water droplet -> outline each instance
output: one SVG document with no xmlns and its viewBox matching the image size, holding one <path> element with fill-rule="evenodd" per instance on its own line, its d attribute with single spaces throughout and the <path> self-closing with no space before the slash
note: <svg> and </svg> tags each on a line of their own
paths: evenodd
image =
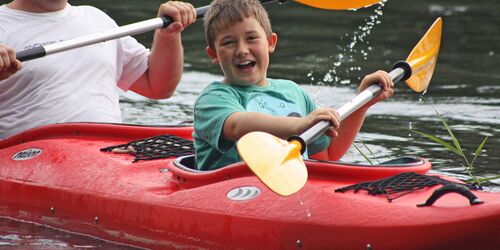
<svg viewBox="0 0 500 250">
<path fill-rule="evenodd" d="M 343 79 L 345 80 L 341 80 L 340 83 L 345 85 L 350 83 L 351 81 L 348 79 Z"/>
<path fill-rule="evenodd" d="M 383 14 L 382 8 L 383 8 L 385 4 L 383 1 L 371 7 L 374 8 L 373 13 L 364 19 L 364 25 L 359 25 L 352 33 L 341 36 L 339 40 L 344 41 L 336 45 L 336 46 L 340 52 L 334 57 L 329 55 L 331 68 L 318 79 L 323 79 L 323 82 L 328 85 L 333 82 L 333 84 L 350 84 L 351 80 L 341 80 L 344 79 L 362 79 L 358 76 L 352 73 L 356 71 L 361 71 L 361 67 L 353 64 L 361 60 L 368 61 L 368 52 L 374 50 L 373 47 L 369 46 L 370 42 L 368 39 L 377 24 L 381 24 L 380 18 Z M 313 81 L 312 75 L 315 73 L 312 71 L 307 76 Z M 318 65 L 324 63 L 318 61 Z"/>
<path fill-rule="evenodd" d="M 324 76 L 323 81 L 326 82 L 332 82 L 333 80 L 333 78 L 331 74 L 329 73 L 328 73 Z"/>
</svg>

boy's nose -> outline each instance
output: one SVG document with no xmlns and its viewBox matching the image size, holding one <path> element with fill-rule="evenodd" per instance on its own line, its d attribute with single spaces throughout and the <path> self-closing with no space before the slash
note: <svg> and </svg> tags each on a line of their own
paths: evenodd
<svg viewBox="0 0 500 250">
<path fill-rule="evenodd" d="M 243 44 L 239 44 L 236 51 L 236 55 L 238 56 L 245 55 L 249 53 L 248 47 L 247 46 Z"/>
</svg>

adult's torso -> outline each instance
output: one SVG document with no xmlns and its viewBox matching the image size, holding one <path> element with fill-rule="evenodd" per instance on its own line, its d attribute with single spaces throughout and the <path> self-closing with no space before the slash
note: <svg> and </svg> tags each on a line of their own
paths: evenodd
<svg viewBox="0 0 500 250">
<path fill-rule="evenodd" d="M 121 73 L 117 65 L 117 41 L 111 41 L 68 51 L 23 63 L 23 68 L 9 79 L 0 82 L 0 139 L 30 128 L 53 123 L 84 121 L 105 122 L 121 122 L 118 99 L 117 81 Z M 38 14 L 12 10 L 4 6 L 0 7 L 0 43 L 13 47 L 17 51 L 70 39 L 116 27 L 115 23 L 105 14 L 92 7 L 74 7 L 69 5 L 63 10 L 51 13 Z"/>
</svg>

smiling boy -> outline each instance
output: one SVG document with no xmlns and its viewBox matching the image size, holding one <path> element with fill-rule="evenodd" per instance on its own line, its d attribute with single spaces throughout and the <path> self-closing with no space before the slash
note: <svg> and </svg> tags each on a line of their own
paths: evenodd
<svg viewBox="0 0 500 250">
<path fill-rule="evenodd" d="M 329 120 L 333 127 L 327 134 L 336 139 L 331 141 L 326 135 L 321 137 L 307 147 L 306 157 L 320 152 L 323 159 L 338 159 L 347 151 L 362 124 L 367 108 L 376 102 L 392 95 L 392 82 L 386 72 L 378 71 L 364 78 L 359 88 L 360 92 L 373 83 L 379 83 L 384 89 L 383 93 L 346 119 L 340 124 L 338 113 L 333 108 L 318 108 L 311 97 L 293 81 L 266 78 L 269 64 L 269 54 L 274 52 L 277 44 L 277 35 L 272 32 L 270 22 L 266 11 L 257 0 L 214 0 L 210 6 L 210 10 L 205 14 L 205 34 L 208 45 L 206 51 L 213 63 L 219 64 L 224 74 L 224 79 L 220 82 L 212 82 L 199 96 L 194 105 L 194 142 L 196 150 L 197 169 L 202 170 L 213 170 L 240 161 L 235 145 L 237 140 L 247 133 L 254 131 L 263 131 L 285 139 L 293 135 L 299 134 L 322 120 Z"/>
</svg>

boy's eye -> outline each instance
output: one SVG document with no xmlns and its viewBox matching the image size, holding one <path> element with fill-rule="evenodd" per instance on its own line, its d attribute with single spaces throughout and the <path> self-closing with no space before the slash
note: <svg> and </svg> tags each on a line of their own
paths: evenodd
<svg viewBox="0 0 500 250">
<path fill-rule="evenodd" d="M 222 41 L 221 44 L 222 46 L 226 46 L 231 45 L 235 42 L 232 40 L 224 40 L 226 41 Z"/>
<path fill-rule="evenodd" d="M 250 40 L 254 40 L 258 39 L 258 36 L 250 36 L 246 39 Z"/>
</svg>

